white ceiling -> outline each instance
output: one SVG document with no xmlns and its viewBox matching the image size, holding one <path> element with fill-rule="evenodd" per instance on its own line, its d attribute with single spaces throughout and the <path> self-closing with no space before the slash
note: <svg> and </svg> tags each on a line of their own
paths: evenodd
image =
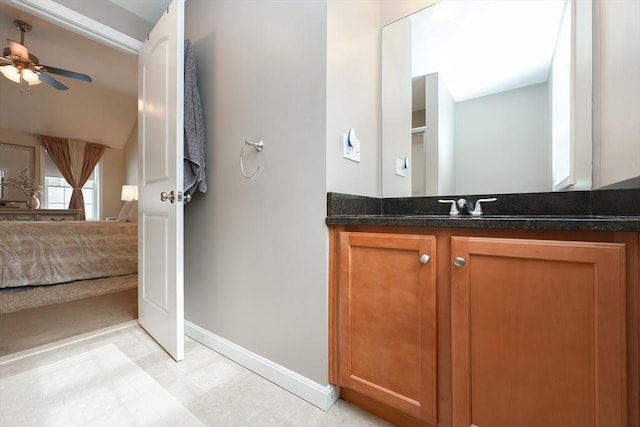
<svg viewBox="0 0 640 427">
<path fill-rule="evenodd" d="M 115 4 L 135 15 L 141 18 L 150 24 L 155 24 L 158 20 L 166 7 L 167 7 L 171 0 L 110 0 L 110 2 Z"/>
<path fill-rule="evenodd" d="M 34 134 L 44 134 L 93 142 L 116 148 L 123 148 L 137 120 L 137 57 L 106 46 L 29 14 L 12 0 L 0 0 L 0 47 L 7 47 L 6 38 L 20 41 L 20 31 L 13 25 L 13 20 L 18 19 L 29 23 L 33 28 L 31 32 L 25 34 L 25 44 L 31 53 L 36 55 L 42 64 L 88 74 L 94 79 L 91 84 L 59 76 L 51 75 L 69 87 L 68 91 L 59 91 L 43 83 L 32 87 L 30 92 L 20 93 L 20 86 L 0 76 L 0 128 L 28 132 Z M 57 3 L 113 28 L 116 21 L 120 23 L 117 30 L 142 41 L 171 0 L 58 0 Z"/>
<path fill-rule="evenodd" d="M 454 99 L 458 101 L 526 86 L 547 81 L 551 64 L 557 41 L 566 0 L 444 0 L 411 16 L 413 77 L 438 72 Z"/>
</svg>

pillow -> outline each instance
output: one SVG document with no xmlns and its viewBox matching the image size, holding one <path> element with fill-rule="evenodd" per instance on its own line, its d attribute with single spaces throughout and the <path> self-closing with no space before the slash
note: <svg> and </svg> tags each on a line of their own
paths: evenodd
<svg viewBox="0 0 640 427">
<path fill-rule="evenodd" d="M 127 221 L 127 219 L 135 201 L 136 200 L 130 200 L 132 201 L 127 201 L 120 211 L 117 218 L 118 221 Z M 136 212 L 137 214 L 137 210 L 136 208 Z"/>
<path fill-rule="evenodd" d="M 137 222 L 138 220 L 138 204 L 137 200 L 133 200 L 132 202 L 133 202 L 127 216 L 126 221 L 129 222 Z"/>
</svg>

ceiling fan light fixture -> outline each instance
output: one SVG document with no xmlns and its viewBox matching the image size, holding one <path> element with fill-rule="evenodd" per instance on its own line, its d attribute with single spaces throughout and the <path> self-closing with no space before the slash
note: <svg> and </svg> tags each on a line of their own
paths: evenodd
<svg viewBox="0 0 640 427">
<path fill-rule="evenodd" d="M 8 65 L 0 67 L 0 72 L 8 79 L 15 83 L 20 84 L 22 79 L 30 85 L 36 85 L 41 83 L 38 73 L 28 69 L 21 69 L 13 65 Z"/>
<path fill-rule="evenodd" d="M 41 83 L 38 73 L 35 72 L 29 69 L 23 69 L 22 72 L 22 78 L 31 85 L 36 85 Z"/>
<path fill-rule="evenodd" d="M 12 65 L 8 65 L 0 67 L 0 72 L 8 79 L 14 82 L 19 84 L 21 80 L 20 79 L 21 77 L 19 69 L 16 66 Z"/>
</svg>

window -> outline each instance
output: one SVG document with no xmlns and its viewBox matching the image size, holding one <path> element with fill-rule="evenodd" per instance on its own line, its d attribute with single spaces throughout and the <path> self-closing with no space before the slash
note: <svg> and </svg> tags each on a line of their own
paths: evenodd
<svg viewBox="0 0 640 427">
<path fill-rule="evenodd" d="M 48 154 L 44 154 L 45 164 L 44 195 L 43 205 L 46 209 L 67 209 L 68 207 L 72 192 L 72 188 L 64 178 L 55 165 Z M 98 187 L 99 165 L 97 165 L 92 174 L 84 185 L 82 190 L 85 204 L 85 210 L 86 220 L 95 220 L 99 219 L 98 200 Z"/>
</svg>

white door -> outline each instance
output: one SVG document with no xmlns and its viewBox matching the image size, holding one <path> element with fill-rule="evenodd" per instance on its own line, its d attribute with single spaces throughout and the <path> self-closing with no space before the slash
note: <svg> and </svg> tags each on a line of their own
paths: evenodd
<svg viewBox="0 0 640 427">
<path fill-rule="evenodd" d="M 139 183 L 139 265 L 138 322 L 176 361 L 182 360 L 184 356 L 183 240 L 183 140 L 184 0 L 174 0 L 160 19 L 139 51 L 139 78 L 138 82 L 139 134 L 138 145 Z"/>
</svg>

